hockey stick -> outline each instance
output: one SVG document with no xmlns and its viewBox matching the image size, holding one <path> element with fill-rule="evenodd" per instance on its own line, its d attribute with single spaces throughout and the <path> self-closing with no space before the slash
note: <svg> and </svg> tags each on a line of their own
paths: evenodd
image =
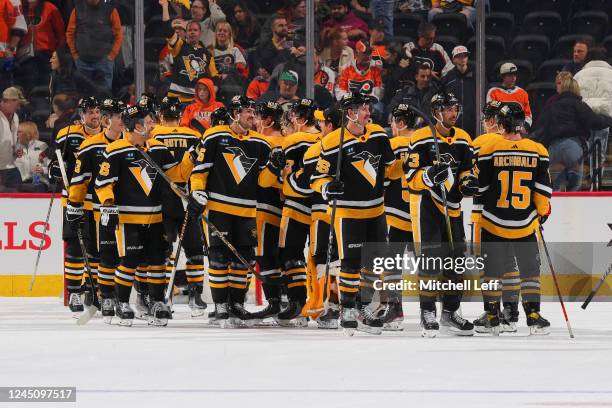
<svg viewBox="0 0 612 408">
<path fill-rule="evenodd" d="M 177 268 L 182 247 L 183 240 L 186 229 L 187 224 L 189 220 L 189 212 L 185 210 L 185 214 L 181 229 L 179 239 L 171 273 L 169 282 L 166 290 L 165 297 L 165 302 L 168 303 L 172 298 L 173 289 Z"/>
<path fill-rule="evenodd" d="M 331 260 L 334 237 L 334 227 L 337 205 L 337 200 L 335 197 L 332 201 L 332 209 L 330 219 L 330 227 L 328 239 L 328 243 L 326 257 L 325 277 L 324 286 L 324 310 L 323 314 L 325 314 L 329 307 L 329 298 L 327 294 L 329 282 L 329 272 Z M 338 148 L 338 155 L 336 163 L 336 173 L 334 177 L 334 181 L 339 182 L 341 176 L 342 154 L 346 126 L 345 119 L 345 113 L 344 109 L 341 109 L 341 123 L 340 138 Z"/>
<path fill-rule="evenodd" d="M 604 283 L 609 274 L 612 273 L 612 264 L 611 264 L 601 277 L 597 284 L 593 289 L 589 295 L 581 306 L 582 309 L 586 310 L 587 307 L 601 287 Z"/>
<path fill-rule="evenodd" d="M 49 224 L 50 217 L 54 201 L 55 193 L 54 191 L 51 196 L 44 226 L 39 247 L 37 252 L 37 256 L 35 264 L 35 268 L 33 272 L 29 288 L 30 293 L 33 289 L 41 256 L 45 238 L 47 236 L 47 232 Z"/>
<path fill-rule="evenodd" d="M 556 290 L 562 309 L 567 326 L 570 338 L 575 338 L 572 330 L 564 303 L 562 297 L 557 279 L 554 270 L 551 259 L 543 233 L 543 228 L 540 224 L 540 236 L 542 241 L 549 266 L 554 282 Z"/>
<path fill-rule="evenodd" d="M 77 321 L 77 325 L 84 325 L 94 316 L 98 309 L 95 305 L 97 297 L 89 260 L 82 233 L 82 227 L 79 227 L 76 232 L 79 243 L 86 268 L 87 276 L 89 282 L 92 299 L 92 303 L 83 314 L 80 315 Z M 56 153 L 58 162 L 62 176 L 62 180 L 64 184 L 64 188 L 68 189 L 69 187 L 65 165 L 61 151 L 56 148 Z"/>
<path fill-rule="evenodd" d="M 436 159 L 438 163 L 442 163 L 436 129 L 433 123 L 430 118 L 426 115 L 418 108 L 411 104 L 410 103 L 410 108 L 424 119 L 430 129 L 434 143 Z M 446 190 L 444 186 L 440 187 L 443 203 L 445 220 L 450 250 L 454 253 L 454 245 L 451 224 L 449 215 L 448 210 L 448 204 L 446 194 Z"/>
<path fill-rule="evenodd" d="M 244 258 L 228 240 L 218 228 L 213 224 L 210 221 L 203 213 L 201 216 L 203 220 L 211 230 L 213 234 L 218 236 L 223 243 L 242 264 L 246 266 L 249 272 L 254 275 L 257 279 L 263 283 L 280 284 L 279 282 L 275 282 L 275 280 L 260 276 L 255 270 L 251 264 L 247 262 Z M 188 197 L 187 193 L 172 181 L 152 158 L 143 149 L 137 149 L 143 157 L 158 173 L 169 185 L 174 192 L 183 200 L 187 201 Z"/>
</svg>

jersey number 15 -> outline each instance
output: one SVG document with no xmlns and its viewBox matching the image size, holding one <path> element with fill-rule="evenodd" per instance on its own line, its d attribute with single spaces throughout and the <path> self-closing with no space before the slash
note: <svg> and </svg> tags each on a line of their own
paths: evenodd
<svg viewBox="0 0 612 408">
<path fill-rule="evenodd" d="M 516 209 L 525 209 L 529 207 L 531 198 L 531 192 L 528 186 L 522 184 L 523 182 L 532 180 L 532 173 L 523 171 L 512 171 L 504 170 L 497 175 L 501 185 L 501 192 L 497 204 L 497 208 L 509 208 L 510 204 Z M 508 201 L 508 195 L 511 186 L 511 197 Z"/>
</svg>

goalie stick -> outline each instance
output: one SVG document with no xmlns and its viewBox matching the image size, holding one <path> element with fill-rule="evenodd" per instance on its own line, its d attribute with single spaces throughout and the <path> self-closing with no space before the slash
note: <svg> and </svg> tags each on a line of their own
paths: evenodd
<svg viewBox="0 0 612 408">
<path fill-rule="evenodd" d="M 98 301 L 90 265 L 86 247 L 84 241 L 82 231 L 82 227 L 79 226 L 76 232 L 79 243 L 86 268 L 86 272 L 92 298 L 92 305 L 89 306 L 85 312 L 81 314 L 77 320 L 77 325 L 85 325 L 96 313 L 99 309 L 94 305 L 100 301 Z M 56 155 L 62 176 L 62 180 L 64 184 L 64 188 L 68 189 L 69 185 L 65 165 L 63 158 L 62 153 L 59 149 L 56 149 Z"/>
<path fill-rule="evenodd" d="M 216 234 L 223 243 L 242 264 L 246 266 L 249 272 L 262 283 L 279 285 L 281 283 L 276 280 L 264 277 L 257 273 L 251 264 L 247 262 L 244 258 L 214 224 L 203 214 L 201 216 L 203 220 L 211 230 L 213 234 Z M 163 180 L 167 182 L 173 191 L 182 199 L 186 201 L 188 200 L 188 194 L 170 179 L 156 162 L 142 149 L 138 149 L 138 150 L 146 161 L 156 170 Z"/>
<path fill-rule="evenodd" d="M 604 283 L 609 274 L 612 273 L 612 264 L 611 264 L 601 277 L 600 279 L 589 295 L 581 306 L 582 309 L 586 310 L 587 307 L 601 287 Z"/>
</svg>

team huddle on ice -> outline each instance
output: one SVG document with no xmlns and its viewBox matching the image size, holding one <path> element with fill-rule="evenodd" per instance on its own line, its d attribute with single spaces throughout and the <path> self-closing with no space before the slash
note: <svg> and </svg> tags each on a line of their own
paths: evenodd
<svg viewBox="0 0 612 408">
<path fill-rule="evenodd" d="M 118 100 L 87 98 L 79 102 L 80 121 L 59 131 L 50 176 L 64 185 L 65 278 L 71 312 L 84 314 L 100 311 L 106 322 L 130 326 L 134 317 L 147 319 L 150 325 L 165 326 L 172 317 L 171 303 L 178 253 L 184 250 L 186 283 L 192 317 L 203 316 L 207 305 L 203 300 L 204 258 L 208 258 L 207 276 L 214 305 L 208 321 L 221 327 L 250 327 L 271 322 L 282 326 L 305 327 L 311 318 L 321 328 L 381 334 L 382 330 L 403 330 L 402 291 L 374 289 L 374 281 L 401 282 L 401 269 L 375 274 L 362 264 L 363 244 L 369 242 L 400 243 L 408 252 L 431 257 L 464 257 L 467 250 L 460 203 L 464 197 L 473 197 L 473 240 L 486 258 L 480 282 L 503 281 L 503 286 L 483 285 L 484 313 L 472 323 L 460 316 L 461 291 L 419 290 L 420 318 L 423 337 L 435 337 L 441 326 L 454 334 L 516 332 L 521 301 L 531 334 L 548 334 L 549 322 L 540 315 L 540 267 L 538 254 L 538 230 L 549 214 L 551 190 L 547 151 L 541 144 L 521 137 L 526 115 L 518 103 L 489 102 L 483 109 L 484 134 L 474 139 L 455 125 L 462 108 L 451 93 L 435 94 L 430 102 L 435 125 L 413 106 L 401 104 L 390 114 L 391 135 L 369 119 L 375 98 L 360 93 L 346 96 L 333 108 L 318 111 L 313 100 L 304 97 L 284 109 L 275 102 L 258 104 L 244 96 L 235 96 L 228 108 L 216 109 L 204 134 L 179 125 L 182 105 L 177 98 L 165 97 L 159 104 L 146 95 L 130 108 Z M 260 279 L 268 305 L 251 313 L 243 305 L 251 279 Z M 422 268 L 417 271 L 420 281 L 462 282 L 464 276 L 452 269 Z M 132 287 L 137 291 L 135 309 L 129 304 Z M 436 301 L 441 301 L 441 319 L 436 316 Z"/>
</svg>

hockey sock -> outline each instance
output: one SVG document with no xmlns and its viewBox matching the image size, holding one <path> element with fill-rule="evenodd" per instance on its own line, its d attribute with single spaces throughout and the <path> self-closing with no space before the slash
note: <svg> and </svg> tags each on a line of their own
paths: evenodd
<svg viewBox="0 0 612 408">
<path fill-rule="evenodd" d="M 115 272 L 115 288 L 117 300 L 122 303 L 128 302 L 135 275 L 136 269 L 120 265 Z"/>
<path fill-rule="evenodd" d="M 164 301 L 164 289 L 166 285 L 166 280 L 165 265 L 149 265 L 147 275 L 147 280 L 148 292 L 151 297 L 154 301 Z"/>
<path fill-rule="evenodd" d="M 115 284 L 114 278 L 115 272 L 116 267 L 112 266 L 108 266 L 101 263 L 98 268 L 98 285 L 100 289 L 101 294 L 103 298 L 112 298 Z"/>
<path fill-rule="evenodd" d="M 139 265 L 137 269 L 136 269 L 134 285 L 137 292 L 141 294 L 148 294 L 148 289 L 147 283 L 148 277 L 147 272 L 149 267 L 145 265 Z"/>
</svg>

